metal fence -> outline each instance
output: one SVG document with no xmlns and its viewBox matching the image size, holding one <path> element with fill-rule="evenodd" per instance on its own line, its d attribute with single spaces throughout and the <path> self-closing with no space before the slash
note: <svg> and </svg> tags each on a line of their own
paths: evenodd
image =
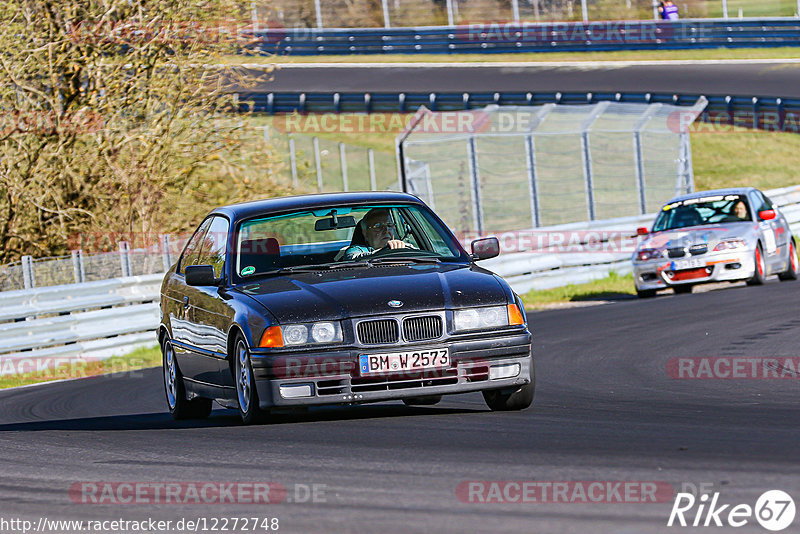
<svg viewBox="0 0 800 534">
<path fill-rule="evenodd" d="M 499 21 L 532 22 L 590 20 L 622 20 L 658 18 L 658 1 L 648 0 L 381 0 L 377 2 L 364 0 L 261 0 L 251 1 L 251 16 L 255 25 L 291 28 L 405 27 L 466 24 L 477 21 Z M 775 17 L 791 17 L 800 11 L 800 0 L 675 0 L 680 16 L 684 18 Z"/>
<path fill-rule="evenodd" d="M 688 19 L 676 21 L 654 21 L 650 20 L 531 23 L 527 22 L 480 22 L 467 25 L 399 28 L 299 29 L 259 29 L 249 39 L 253 41 L 243 53 L 250 53 L 254 50 L 270 53 L 298 55 L 397 54 L 427 54 L 609 51 L 632 50 L 671 50 L 727 47 L 731 48 L 800 47 L 800 18 L 753 19 Z"/>
<path fill-rule="evenodd" d="M 520 230 L 580 221 L 590 221 L 651 212 L 671 197 L 692 191 L 694 186 L 689 135 L 685 126 L 692 123 L 706 105 L 705 99 L 700 99 L 693 107 L 685 108 L 662 104 L 626 104 L 606 101 L 591 105 L 515 107 L 489 106 L 483 110 L 433 113 L 423 108 L 415 117 L 407 132 L 398 138 L 398 149 L 405 188 L 421 197 L 458 233 L 483 235 L 494 232 Z"/>
</svg>

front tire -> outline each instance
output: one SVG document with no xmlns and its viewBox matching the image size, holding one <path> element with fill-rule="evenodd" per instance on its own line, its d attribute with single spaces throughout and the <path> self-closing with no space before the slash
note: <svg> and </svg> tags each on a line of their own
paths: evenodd
<svg viewBox="0 0 800 534">
<path fill-rule="evenodd" d="M 749 279 L 746 283 L 752 286 L 763 285 L 765 281 L 765 275 L 766 269 L 761 245 L 759 242 L 754 253 L 754 262 L 755 268 L 753 277 Z"/>
<path fill-rule="evenodd" d="M 692 293 L 693 289 L 693 285 L 689 284 L 685 284 L 683 285 L 677 285 L 673 287 L 675 294 L 688 294 Z"/>
<path fill-rule="evenodd" d="M 644 290 L 640 290 L 636 289 L 637 297 L 640 298 L 644 299 L 649 298 L 653 298 L 656 296 L 657 290 L 651 289 Z"/>
<path fill-rule="evenodd" d="M 259 402 L 254 379 L 247 346 L 241 336 L 238 335 L 234 344 L 234 379 L 236 384 L 237 396 L 239 407 L 239 413 L 244 424 L 252 424 L 263 420 L 264 414 L 259 407 Z"/>
<path fill-rule="evenodd" d="M 799 270 L 797 253 L 795 248 L 794 239 L 790 237 L 789 244 L 789 256 L 787 270 L 779 274 L 779 279 L 782 281 L 792 281 L 798 279 L 798 270 Z"/>
<path fill-rule="evenodd" d="M 511 388 L 494 390 L 486 390 L 482 392 L 485 401 L 488 407 L 493 411 L 513 411 L 522 410 L 529 407 L 533 401 L 535 390 L 535 374 L 532 360 L 531 363 L 531 382 L 515 389 Z"/>
<path fill-rule="evenodd" d="M 191 400 L 187 400 L 183 378 L 176 359 L 174 349 L 169 339 L 165 336 L 162 342 L 162 363 L 165 391 L 168 406 L 170 413 L 175 420 L 188 419 L 200 419 L 208 417 L 212 408 L 212 400 L 198 397 Z"/>
</svg>

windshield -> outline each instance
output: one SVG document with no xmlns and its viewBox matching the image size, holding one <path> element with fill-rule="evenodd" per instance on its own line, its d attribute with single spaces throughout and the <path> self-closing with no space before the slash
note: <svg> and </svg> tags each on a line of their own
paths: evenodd
<svg viewBox="0 0 800 534">
<path fill-rule="evenodd" d="M 260 274 L 304 268 L 332 268 L 354 262 L 401 261 L 438 261 L 460 259 L 463 253 L 454 236 L 425 208 L 414 205 L 366 205 L 362 206 L 335 206 L 243 221 L 238 227 L 234 268 L 238 277 L 247 278 Z"/>
<path fill-rule="evenodd" d="M 653 228 L 654 232 L 709 224 L 748 221 L 752 220 L 749 205 L 744 195 L 718 195 L 691 199 L 670 203 L 663 207 L 656 220 Z"/>
</svg>

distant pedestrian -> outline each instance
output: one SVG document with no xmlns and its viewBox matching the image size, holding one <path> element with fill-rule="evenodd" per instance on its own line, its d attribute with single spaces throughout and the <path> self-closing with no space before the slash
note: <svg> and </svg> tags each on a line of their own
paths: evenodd
<svg viewBox="0 0 800 534">
<path fill-rule="evenodd" d="M 666 0 L 661 2 L 658 8 L 659 14 L 663 20 L 679 20 L 679 10 L 677 6 L 675 6 L 672 0 Z"/>
</svg>

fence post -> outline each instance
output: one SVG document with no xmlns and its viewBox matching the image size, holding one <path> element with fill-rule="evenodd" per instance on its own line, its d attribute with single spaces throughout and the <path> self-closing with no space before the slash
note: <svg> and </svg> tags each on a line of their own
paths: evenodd
<svg viewBox="0 0 800 534">
<path fill-rule="evenodd" d="M 454 26 L 455 22 L 454 21 L 454 13 L 453 4 L 454 0 L 446 0 L 446 6 L 448 21 L 448 26 Z"/>
<path fill-rule="evenodd" d="M 583 22 L 588 22 L 588 14 L 587 1 L 585 0 L 581 0 L 582 18 Z"/>
<path fill-rule="evenodd" d="M 634 150 L 637 191 L 639 196 L 640 214 L 643 215 L 647 214 L 646 207 L 646 195 L 644 173 L 644 159 L 641 138 L 641 132 L 647 123 L 663 105 L 656 102 L 656 104 L 650 104 L 647 109 L 637 121 L 634 125 Z"/>
<path fill-rule="evenodd" d="M 654 20 L 659 20 L 660 18 L 658 10 L 659 3 L 657 0 L 653 0 L 652 3 Z"/>
<path fill-rule="evenodd" d="M 347 164 L 346 147 L 344 143 L 340 142 L 339 145 L 340 165 L 341 169 L 343 190 L 345 192 L 349 192 L 349 187 L 347 169 Z"/>
<path fill-rule="evenodd" d="M 481 200 L 481 196 L 477 155 L 475 137 L 471 136 L 467 142 L 467 146 L 469 170 L 471 181 L 471 196 L 473 207 L 473 223 L 478 235 L 483 235 L 483 214 Z"/>
<path fill-rule="evenodd" d="M 512 5 L 512 16 L 513 22 L 517 23 L 517 25 L 520 21 L 519 4 L 519 0 L 513 0 L 511 1 Z"/>
<path fill-rule="evenodd" d="M 323 188 L 323 184 L 322 169 L 321 159 L 319 147 L 319 140 L 317 137 L 313 137 L 312 141 L 313 143 L 316 168 L 317 181 L 318 191 L 322 192 Z"/>
<path fill-rule="evenodd" d="M 21 264 L 23 276 L 24 288 L 26 289 L 30 289 L 35 287 L 35 280 L 33 268 L 33 260 L 31 256 L 27 255 L 21 257 Z"/>
<path fill-rule="evenodd" d="M 74 283 L 81 283 L 85 282 L 85 272 L 84 267 L 82 250 L 78 249 L 79 250 L 72 250 L 71 252 L 73 268 Z"/>
<path fill-rule="evenodd" d="M 315 6 L 316 20 L 317 28 L 322 30 L 323 26 L 323 25 L 320 0 L 315 0 Z"/>
<path fill-rule="evenodd" d="M 531 133 L 525 136 L 526 154 L 526 163 L 529 179 L 529 188 L 531 209 L 532 223 L 534 228 L 538 228 L 541 224 L 540 217 L 537 177 L 536 169 L 535 148 L 533 136 Z"/>
<path fill-rule="evenodd" d="M 728 10 L 727 0 L 722 0 L 723 18 L 725 19 L 729 19 Z"/>
<path fill-rule="evenodd" d="M 165 272 L 169 270 L 172 265 L 171 248 L 170 236 L 167 234 L 162 234 L 160 240 L 161 244 L 162 260 L 163 267 Z"/>
<path fill-rule="evenodd" d="M 127 277 L 131 276 L 130 248 L 129 243 L 125 241 L 119 241 L 120 256 L 121 268 L 122 277 Z"/>
<path fill-rule="evenodd" d="M 390 18 L 388 4 L 388 0 L 382 0 L 382 4 L 384 21 L 384 27 L 388 29 L 388 28 L 392 27 L 390 25 Z"/>
<path fill-rule="evenodd" d="M 293 134 L 290 134 L 288 142 L 289 144 L 290 160 L 290 164 L 292 180 L 293 187 L 297 188 L 299 184 L 297 167 L 296 154 L 295 140 Z"/>
<path fill-rule="evenodd" d="M 377 189 L 376 176 L 374 156 L 374 152 L 372 148 L 368 148 L 368 162 L 369 170 L 370 186 L 371 190 L 376 191 Z"/>
<path fill-rule="evenodd" d="M 586 196 L 589 219 L 591 221 L 596 220 L 596 213 L 593 178 L 591 152 L 588 134 L 591 127 L 595 120 L 603 113 L 610 103 L 606 100 L 595 105 L 593 110 L 581 125 L 581 143 L 585 182 Z"/>
</svg>

